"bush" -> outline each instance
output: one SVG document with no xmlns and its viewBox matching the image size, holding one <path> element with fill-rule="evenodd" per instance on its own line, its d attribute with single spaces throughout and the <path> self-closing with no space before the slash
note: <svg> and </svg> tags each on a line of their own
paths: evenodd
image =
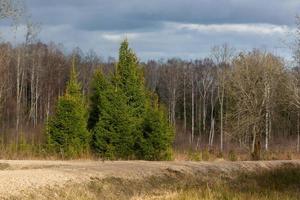
<svg viewBox="0 0 300 200">
<path fill-rule="evenodd" d="M 237 156 L 235 152 L 233 151 L 235 150 L 230 150 L 228 154 L 228 159 L 231 161 L 237 161 Z"/>
<path fill-rule="evenodd" d="M 188 154 L 188 159 L 192 161 L 202 161 L 202 152 L 200 151 L 194 151 L 190 150 Z"/>
<path fill-rule="evenodd" d="M 206 149 L 202 151 L 202 157 L 203 161 L 209 161 L 210 159 L 210 154 L 208 150 Z"/>
</svg>

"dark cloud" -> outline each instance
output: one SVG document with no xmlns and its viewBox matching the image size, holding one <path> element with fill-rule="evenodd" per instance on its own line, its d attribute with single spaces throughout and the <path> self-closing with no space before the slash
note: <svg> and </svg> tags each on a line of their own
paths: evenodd
<svg viewBox="0 0 300 200">
<path fill-rule="evenodd" d="M 57 43 L 63 43 L 68 50 L 78 46 L 85 51 L 93 49 L 103 56 L 116 56 L 120 42 L 125 36 L 129 39 L 132 46 L 143 60 L 151 58 L 155 59 L 171 57 L 180 57 L 186 59 L 203 57 L 208 55 L 212 46 L 228 43 L 240 50 L 262 47 L 286 57 L 290 57 L 287 49 L 281 48 L 289 32 L 293 30 L 296 13 L 300 14 L 300 0 L 26 0 L 27 6 L 33 20 L 42 24 L 42 30 L 38 38 L 45 42 L 53 41 Z M 0 23 L 0 31 L 5 39 L 14 41 L 13 35 L 9 31 L 5 23 Z M 25 28 L 19 29 L 18 41 L 24 40 Z"/>
<path fill-rule="evenodd" d="M 33 0 L 28 0 L 28 6 L 32 13 L 34 18 L 46 24 L 71 24 L 79 29 L 94 30 L 125 30 L 151 28 L 155 29 L 162 21 L 189 23 L 211 24 L 216 23 L 266 23 L 282 25 L 290 25 L 294 23 L 295 16 L 300 10 L 300 4 L 299 0 L 83 0 L 53 0 L 49 1 Z"/>
</svg>

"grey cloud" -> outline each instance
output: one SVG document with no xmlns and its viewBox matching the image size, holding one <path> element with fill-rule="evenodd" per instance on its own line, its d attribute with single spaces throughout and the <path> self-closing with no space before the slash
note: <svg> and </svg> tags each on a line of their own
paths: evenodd
<svg viewBox="0 0 300 200">
<path fill-rule="evenodd" d="M 38 38 L 45 42 L 53 41 L 57 43 L 63 43 L 68 50 L 78 46 L 85 51 L 93 49 L 103 56 L 116 56 L 120 40 L 126 36 L 130 39 L 130 43 L 142 60 L 172 57 L 179 57 L 186 59 L 203 57 L 209 55 L 210 48 L 215 45 L 219 45 L 226 42 L 240 50 L 263 47 L 272 51 L 277 51 L 287 58 L 290 52 L 286 49 L 277 48 L 283 46 L 281 42 L 286 35 L 286 31 L 291 29 L 295 20 L 295 15 L 300 9 L 300 0 L 294 0 L 27 0 L 28 7 L 34 21 L 42 23 L 42 30 Z M 6 28 L 2 32 L 0 23 L 0 32 L 9 39 L 11 35 Z M 23 31 L 18 38 L 22 38 L 25 33 Z"/>
<path fill-rule="evenodd" d="M 297 0 L 207 0 L 120 0 L 56 0 L 49 1 L 33 0 L 28 0 L 28 4 L 35 18 L 46 24 L 61 24 L 66 23 L 71 24 L 77 28 L 89 30 L 125 30 L 150 28 L 155 29 L 156 25 L 163 21 L 189 23 L 209 24 L 214 23 L 258 23 L 283 24 L 290 25 L 294 23 L 294 17 L 300 10 L 300 2 Z"/>
</svg>

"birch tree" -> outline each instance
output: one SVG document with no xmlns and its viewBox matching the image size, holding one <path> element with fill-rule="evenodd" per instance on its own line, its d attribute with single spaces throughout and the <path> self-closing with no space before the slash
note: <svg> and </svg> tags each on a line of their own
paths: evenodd
<svg viewBox="0 0 300 200">
<path fill-rule="evenodd" d="M 224 44 L 221 46 L 216 46 L 212 48 L 211 56 L 214 61 L 218 67 L 217 72 L 217 81 L 218 99 L 220 107 L 220 151 L 223 152 L 224 140 L 224 109 L 225 89 L 226 69 L 230 66 L 232 59 L 234 55 L 234 48 L 230 48 L 228 44 Z"/>
</svg>

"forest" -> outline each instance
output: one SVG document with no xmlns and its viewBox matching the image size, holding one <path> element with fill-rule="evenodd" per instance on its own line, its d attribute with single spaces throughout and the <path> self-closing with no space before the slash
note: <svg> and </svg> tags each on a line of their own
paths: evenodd
<svg viewBox="0 0 300 200">
<path fill-rule="evenodd" d="M 0 49 L 0 139 L 1 157 L 36 156 L 46 156 L 49 148 L 44 145 L 54 140 L 48 137 L 56 126 L 51 121 L 57 114 L 60 107 L 64 108 L 62 100 L 70 90 L 72 83 L 80 85 L 78 94 L 86 103 L 82 109 L 91 112 L 91 108 L 85 108 L 86 104 L 93 107 L 96 92 L 104 92 L 95 90 L 95 84 L 99 84 L 98 89 L 108 84 L 107 101 L 103 108 L 104 115 L 110 112 L 104 109 L 110 106 L 111 110 L 118 108 L 126 110 L 131 101 L 134 106 L 137 101 L 145 101 L 142 108 L 152 110 L 159 109 L 156 114 L 145 115 L 151 125 L 156 126 L 156 122 L 151 121 L 156 115 L 162 125 L 157 125 L 165 131 L 158 130 L 162 137 L 166 137 L 175 154 L 203 151 L 213 152 L 220 157 L 224 154 L 234 154 L 243 153 L 248 155 L 255 160 L 263 159 L 268 152 L 277 152 L 292 153 L 298 156 L 300 149 L 300 21 L 297 17 L 297 28 L 293 45 L 293 62 L 289 62 L 284 58 L 263 49 L 254 49 L 250 51 L 240 51 L 227 44 L 211 47 L 211 53 L 205 58 L 187 60 L 172 58 L 164 60 L 141 61 L 132 54 L 134 61 L 126 59 L 122 61 L 122 45 L 128 46 L 127 40 L 121 44 L 119 59 L 111 58 L 105 59 L 92 50 L 86 53 L 79 48 L 75 48 L 72 52 L 66 53 L 62 45 L 53 43 L 45 43 L 39 40 L 36 28 L 33 23 L 28 22 L 26 34 L 24 42 L 17 44 L 1 40 Z M 109 144 L 102 144 L 104 138 L 95 145 L 100 145 L 99 150 L 102 156 L 112 158 L 124 158 L 129 159 L 138 158 L 154 160 L 167 159 L 153 154 L 141 153 L 132 156 L 130 148 L 126 145 L 116 149 L 125 149 L 116 153 Z M 22 10 L 15 9 L 12 5 L 3 3 L 0 8 L 0 19 L 11 18 L 13 22 L 17 22 L 21 15 Z M 120 84 L 120 80 L 126 79 L 126 73 L 131 73 L 138 77 L 128 84 L 133 87 L 133 94 L 129 94 L 131 90 L 126 86 L 123 94 L 111 94 L 114 89 L 110 87 Z M 116 112 L 110 116 L 115 116 L 115 123 L 122 126 L 123 136 L 133 131 L 132 122 L 126 121 L 129 117 Z M 133 109 L 134 122 L 138 121 L 144 111 L 137 111 Z M 97 74 L 102 80 L 102 84 L 94 80 Z M 123 95 L 127 96 L 127 103 L 121 104 Z M 127 70 L 124 74 L 120 75 L 120 69 Z M 168 136 L 174 132 L 174 141 Z M 100 135 L 106 133 L 99 127 Z M 75 145 L 75 152 L 82 148 Z M 90 118 L 84 126 L 89 127 Z M 106 145 L 105 154 L 101 149 Z M 169 151 L 168 147 L 162 147 L 165 151 Z M 110 135 L 109 131 L 103 137 Z M 100 119 L 108 120 L 104 116 Z"/>
</svg>

